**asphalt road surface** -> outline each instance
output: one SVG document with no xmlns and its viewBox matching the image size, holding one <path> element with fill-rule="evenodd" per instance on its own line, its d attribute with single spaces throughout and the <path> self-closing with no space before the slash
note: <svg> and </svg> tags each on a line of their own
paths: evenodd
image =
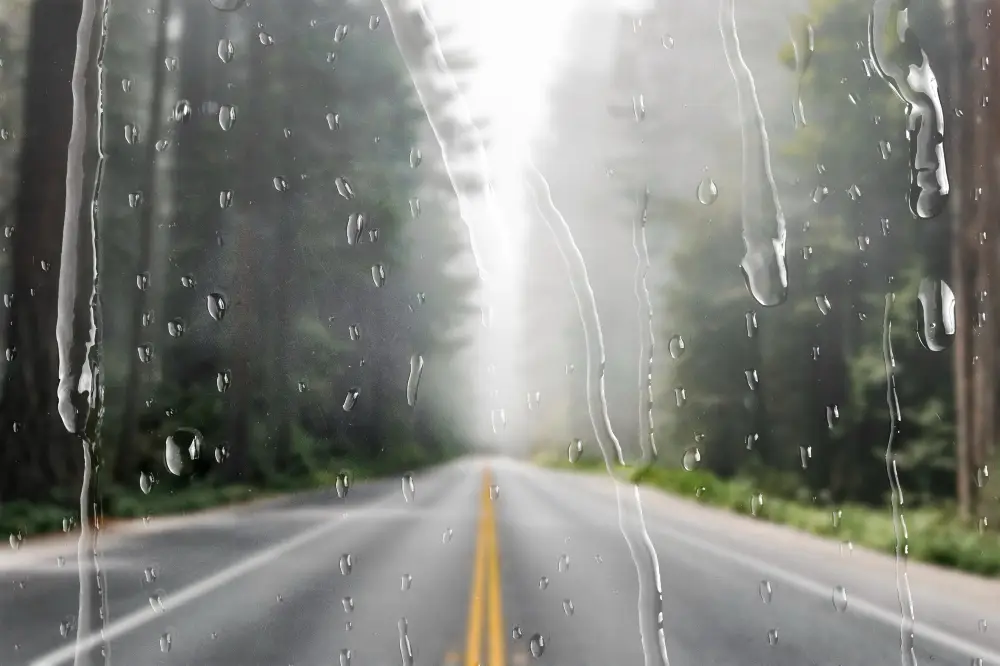
<svg viewBox="0 0 1000 666">
<path fill-rule="evenodd" d="M 475 666 L 593 666 L 644 664 L 636 605 L 640 581 L 619 527 L 613 483 L 605 477 L 556 472 L 505 459 L 466 459 L 414 476 L 412 496 L 398 479 L 359 484 L 341 499 L 331 490 L 192 516 L 124 525 L 102 536 L 101 563 L 106 579 L 108 616 L 103 640 L 109 663 L 125 666 L 185 665 L 280 666 Z M 672 666 L 845 665 L 901 664 L 900 619 L 894 559 L 644 490 L 643 508 L 650 539 L 659 555 L 667 652 Z M 77 646 L 75 625 L 79 588 L 74 542 L 44 539 L 0 556 L 0 664 L 72 664 Z M 910 563 L 908 571 L 916 617 L 914 652 L 918 664 L 1000 664 L 1000 583 Z M 101 638 L 90 636 L 78 647 L 101 649 Z"/>
</svg>

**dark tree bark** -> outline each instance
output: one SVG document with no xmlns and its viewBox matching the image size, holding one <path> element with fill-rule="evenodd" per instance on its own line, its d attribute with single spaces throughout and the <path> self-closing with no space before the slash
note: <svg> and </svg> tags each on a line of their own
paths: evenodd
<svg viewBox="0 0 1000 666">
<path fill-rule="evenodd" d="M 54 489 L 77 477 L 80 467 L 78 451 L 57 414 L 58 357 L 55 334 L 58 292 L 58 281 L 66 189 L 67 152 L 71 131 L 73 104 L 71 83 L 82 3 L 78 0 L 35 0 L 31 15 L 26 82 L 24 86 L 25 125 L 21 134 L 20 176 L 12 241 L 12 303 L 9 310 L 7 359 L 0 403 L 0 499 L 50 499 Z"/>
</svg>

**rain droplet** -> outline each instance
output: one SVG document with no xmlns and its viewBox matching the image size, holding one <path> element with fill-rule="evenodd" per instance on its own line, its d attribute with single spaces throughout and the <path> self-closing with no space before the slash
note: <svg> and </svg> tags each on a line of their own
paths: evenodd
<svg viewBox="0 0 1000 666">
<path fill-rule="evenodd" d="M 328 126 L 331 131 L 340 128 L 340 119 L 339 114 L 331 113 L 326 114 L 325 118 Z"/>
<path fill-rule="evenodd" d="M 353 246 L 358 244 L 364 229 L 366 221 L 364 215 L 359 213 L 351 213 L 348 218 L 346 231 L 348 244 Z"/>
<path fill-rule="evenodd" d="M 686 346 L 683 337 L 678 334 L 671 336 L 668 342 L 668 348 L 670 355 L 673 359 L 679 359 L 684 354 Z"/>
<path fill-rule="evenodd" d="M 374 31 L 379 27 L 380 23 L 380 16 L 372 15 L 369 20 L 369 25 L 368 23 L 369 30 Z"/>
<path fill-rule="evenodd" d="M 407 591 L 411 588 L 412 584 L 412 576 L 409 574 L 403 574 L 401 577 L 401 591 Z"/>
<path fill-rule="evenodd" d="M 661 45 L 668 50 L 673 49 L 675 45 L 675 41 L 673 37 L 669 35 L 664 35 L 661 39 Z"/>
<path fill-rule="evenodd" d="M 547 588 L 549 584 L 549 580 L 547 577 L 543 576 L 539 579 L 539 589 L 542 590 L 548 589 Z"/>
<path fill-rule="evenodd" d="M 190 474 L 194 466 L 194 462 L 200 459 L 201 451 L 204 441 L 202 434 L 196 429 L 183 427 L 177 429 L 174 433 L 167 437 L 165 444 L 165 463 L 168 470 L 176 476 Z"/>
<path fill-rule="evenodd" d="M 701 461 L 701 453 L 698 447 L 690 447 L 684 452 L 682 459 L 682 465 L 685 470 L 692 471 L 698 467 Z"/>
<path fill-rule="evenodd" d="M 678 408 L 683 407 L 686 402 L 686 390 L 682 387 L 677 387 L 674 389 L 675 397 L 675 403 Z"/>
<path fill-rule="evenodd" d="M 140 480 L 139 484 L 142 493 L 148 495 L 155 484 L 155 477 L 151 473 L 143 472 L 140 475 Z"/>
<path fill-rule="evenodd" d="M 210 4 L 215 8 L 222 11 L 233 11 L 241 8 L 244 4 L 245 0 L 210 0 Z"/>
<path fill-rule="evenodd" d="M 266 32 L 262 31 L 258 35 L 258 41 L 264 46 L 273 45 L 274 41 L 273 37 Z"/>
<path fill-rule="evenodd" d="M 335 29 L 333 39 L 334 43 L 339 43 L 343 41 L 348 34 L 349 30 L 349 26 L 345 24 L 339 24 Z"/>
<path fill-rule="evenodd" d="M 128 198 L 128 204 L 130 208 L 137 208 L 142 204 L 143 200 L 143 194 L 140 190 L 135 192 L 129 193 Z"/>
<path fill-rule="evenodd" d="M 218 43 L 217 52 L 219 59 L 224 63 L 228 63 L 232 61 L 235 51 L 234 47 L 231 41 L 227 39 L 220 39 Z"/>
<path fill-rule="evenodd" d="M 570 563 L 570 559 L 568 554 L 563 553 L 559 558 L 557 564 L 557 569 L 559 573 L 566 573 L 569 569 Z"/>
<path fill-rule="evenodd" d="M 833 590 L 832 601 L 833 605 L 837 612 L 845 612 L 848 604 L 847 591 L 843 586 L 836 586 Z"/>
<path fill-rule="evenodd" d="M 883 160 L 888 160 L 891 154 L 891 145 L 889 141 L 885 140 L 879 140 L 879 151 L 881 156 Z"/>
<path fill-rule="evenodd" d="M 768 632 L 767 636 L 768 644 L 773 647 L 778 643 L 778 637 L 777 630 L 772 628 Z"/>
<path fill-rule="evenodd" d="M 356 341 L 360 340 L 361 336 L 360 329 L 358 324 L 353 324 L 348 326 L 349 337 L 351 341 Z"/>
<path fill-rule="evenodd" d="M 921 280 L 918 290 L 918 302 L 917 333 L 921 344 L 928 350 L 937 352 L 947 349 L 951 344 L 956 331 L 956 303 L 954 295 L 950 287 L 944 280 L 926 279 Z"/>
<path fill-rule="evenodd" d="M 823 201 L 828 197 L 829 191 L 828 187 L 824 186 L 817 185 L 813 191 L 812 196 L 812 201 L 817 204 L 821 203 Z"/>
<path fill-rule="evenodd" d="M 335 488 L 338 498 L 343 499 L 347 496 L 351 485 L 351 478 L 349 473 L 345 471 L 342 471 L 337 474 L 335 482 Z"/>
<path fill-rule="evenodd" d="M 848 189 L 847 192 L 852 201 L 858 201 L 862 197 L 862 193 L 860 189 L 856 184 L 852 184 Z"/>
<path fill-rule="evenodd" d="M 170 142 L 165 139 L 160 139 L 155 144 L 155 148 L 157 152 L 162 152 L 166 150 L 170 146 Z"/>
<path fill-rule="evenodd" d="M 178 59 L 175 57 L 166 57 L 164 60 L 164 64 L 167 70 L 172 72 L 177 70 L 178 63 Z"/>
<path fill-rule="evenodd" d="M 825 316 L 829 314 L 832 308 L 831 304 L 828 298 L 825 294 L 815 296 L 815 300 L 816 304 L 821 314 Z"/>
<path fill-rule="evenodd" d="M 745 314 L 747 337 L 750 338 L 754 338 L 758 329 L 757 317 L 755 311 L 747 311 Z"/>
<path fill-rule="evenodd" d="M 447 528 L 442 535 L 442 543 L 445 544 L 449 543 L 452 539 L 453 535 L 453 531 L 451 528 Z"/>
<path fill-rule="evenodd" d="M 770 603 L 772 599 L 772 590 L 771 583 L 767 580 L 762 580 L 759 584 L 759 595 L 762 602 L 766 604 Z"/>
<path fill-rule="evenodd" d="M 544 638 L 541 634 L 537 633 L 530 638 L 529 647 L 531 655 L 535 658 L 540 658 L 544 652 L 545 646 L 545 642 Z"/>
<path fill-rule="evenodd" d="M 718 196 L 718 189 L 716 184 L 712 178 L 706 175 L 699 183 L 697 187 L 696 193 L 698 201 L 704 205 L 710 205 L 716 201 Z"/>
<path fill-rule="evenodd" d="M 130 123 L 125 125 L 124 132 L 126 142 L 131 145 L 137 144 L 140 140 L 140 134 L 138 126 Z"/>
<path fill-rule="evenodd" d="M 755 391 L 759 384 L 758 372 L 754 369 L 748 369 L 743 372 L 745 372 L 745 378 L 748 386 L 751 391 Z"/>
<path fill-rule="evenodd" d="M 121 86 L 124 93 L 129 93 L 132 87 L 132 80 L 127 78 L 123 78 L 121 82 Z"/>
<path fill-rule="evenodd" d="M 762 493 L 757 493 L 751 497 L 750 507 L 751 509 L 751 515 L 756 517 L 759 513 L 764 503 L 764 497 Z"/>
<path fill-rule="evenodd" d="M 348 553 L 345 553 L 340 556 L 339 562 L 339 566 L 341 574 L 345 576 L 349 575 L 352 571 L 353 566 L 353 562 L 352 555 Z"/>
<path fill-rule="evenodd" d="M 231 370 L 226 369 L 217 373 L 216 383 L 217 389 L 221 394 L 227 391 L 231 385 L 232 379 L 232 375 Z"/>
<path fill-rule="evenodd" d="M 159 640 L 159 646 L 162 653 L 166 653 L 170 651 L 172 643 L 172 635 L 168 632 L 163 634 L 162 634 Z"/>
<path fill-rule="evenodd" d="M 162 599 L 162 592 L 158 591 L 149 596 L 149 603 L 152 609 L 155 613 L 159 614 L 164 612 L 164 607 Z"/>
<path fill-rule="evenodd" d="M 347 179 L 343 177 L 336 177 L 334 183 L 338 194 L 345 199 L 350 200 L 354 198 L 355 194 L 351 185 Z"/>
<path fill-rule="evenodd" d="M 988 624 L 986 619 L 979 619 L 978 624 L 978 629 L 980 633 L 986 633 L 988 629 Z"/>
<path fill-rule="evenodd" d="M 523 636 L 523 631 L 519 625 L 513 625 L 511 633 L 513 640 L 520 640 Z"/>
<path fill-rule="evenodd" d="M 405 473 L 402 478 L 402 492 L 405 502 L 409 503 L 414 500 L 414 491 L 415 493 L 414 481 L 412 473 Z"/>
<path fill-rule="evenodd" d="M 59 629 L 61 637 L 67 638 L 75 631 L 76 620 L 74 616 L 68 616 L 60 622 Z"/>
<path fill-rule="evenodd" d="M 237 111 L 236 107 L 231 105 L 221 105 L 218 114 L 218 121 L 220 126 L 223 131 L 229 131 L 235 122 Z"/>
<path fill-rule="evenodd" d="M 410 359 L 409 370 L 409 374 L 406 387 L 407 402 L 410 407 L 414 407 L 417 399 L 419 384 L 424 364 L 422 356 L 418 354 L 413 354 Z"/>
<path fill-rule="evenodd" d="M 581 439 L 575 439 L 568 445 L 568 459 L 571 464 L 575 464 L 581 457 L 583 449 L 583 445 Z"/>
<path fill-rule="evenodd" d="M 833 429 L 840 418 L 839 407 L 835 404 L 831 404 L 826 407 L 826 418 L 829 429 Z"/>
<path fill-rule="evenodd" d="M 195 278 L 191 275 L 186 275 L 181 277 L 181 285 L 185 288 L 194 288 L 196 284 Z"/>
<path fill-rule="evenodd" d="M 346 412 L 350 412 L 355 406 L 359 397 L 360 391 L 357 387 L 349 389 L 345 397 L 342 408 Z"/>
<path fill-rule="evenodd" d="M 167 326 L 169 335 L 172 337 L 182 337 L 185 331 L 185 324 L 181 318 L 176 318 L 168 322 Z"/>
<path fill-rule="evenodd" d="M 384 265 L 379 263 L 372 266 L 371 271 L 372 280 L 377 288 L 381 288 L 384 284 L 386 275 Z"/>
<path fill-rule="evenodd" d="M 273 186 L 276 191 L 280 192 L 284 192 L 288 190 L 289 186 L 287 180 L 282 176 L 277 176 L 272 179 Z"/>
<path fill-rule="evenodd" d="M 233 190 L 221 190 L 219 196 L 219 204 L 220 208 L 225 209 L 231 207 L 233 200 Z"/>
<path fill-rule="evenodd" d="M 217 321 L 221 321 L 224 317 L 228 308 L 228 302 L 225 296 L 218 292 L 212 292 L 207 297 L 207 308 L 211 317 Z"/>
<path fill-rule="evenodd" d="M 9 536 L 9 542 L 11 549 L 15 550 L 19 550 L 22 544 L 23 540 L 23 535 L 19 532 L 15 533 L 11 533 Z"/>
<path fill-rule="evenodd" d="M 138 346 L 137 351 L 138 357 L 141 363 L 150 363 L 153 357 L 153 348 L 151 344 L 146 343 Z M 12 360 L 9 357 L 8 360 Z"/>
<path fill-rule="evenodd" d="M 564 599 L 562 604 L 565 615 L 570 616 L 574 615 L 574 606 L 572 600 L 568 599 Z"/>
<path fill-rule="evenodd" d="M 409 164 L 412 169 L 417 168 L 422 162 L 422 154 L 419 148 L 413 147 L 409 154 Z"/>
<path fill-rule="evenodd" d="M 223 463 L 229 456 L 229 450 L 224 446 L 219 446 L 215 448 L 214 455 L 216 462 L 219 464 Z"/>
</svg>

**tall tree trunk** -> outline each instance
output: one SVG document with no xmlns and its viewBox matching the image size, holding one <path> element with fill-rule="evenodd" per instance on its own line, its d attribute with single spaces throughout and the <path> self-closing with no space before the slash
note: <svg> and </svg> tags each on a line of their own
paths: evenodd
<svg viewBox="0 0 1000 666">
<path fill-rule="evenodd" d="M 164 111 L 163 104 L 166 70 L 164 66 L 167 44 L 167 25 L 170 8 L 170 0 L 159 0 L 157 28 L 153 61 L 154 67 L 150 108 L 149 126 L 141 170 L 140 182 L 145 189 L 144 203 L 140 208 L 138 256 L 135 273 L 139 274 L 150 270 L 153 252 L 157 180 L 155 172 L 156 142 L 160 134 Z M 144 323 L 142 314 L 148 306 L 148 299 L 145 291 L 135 290 L 134 305 L 130 310 L 129 337 L 125 353 L 129 363 L 124 398 L 123 420 L 115 464 L 115 479 L 129 479 L 136 470 L 138 420 L 142 381 L 139 358 L 136 350 L 142 342 Z"/>
<path fill-rule="evenodd" d="M 7 369 L 0 399 L 0 449 L 0 500 L 50 498 L 53 486 L 66 483 L 80 471 L 76 452 L 56 413 L 56 394 L 58 359 L 55 338 L 59 271 L 66 188 L 67 149 L 71 132 L 73 103 L 71 83 L 82 3 L 78 0 L 36 0 L 31 15 L 22 139 L 12 254 L 13 269 L 8 341 Z"/>
</svg>

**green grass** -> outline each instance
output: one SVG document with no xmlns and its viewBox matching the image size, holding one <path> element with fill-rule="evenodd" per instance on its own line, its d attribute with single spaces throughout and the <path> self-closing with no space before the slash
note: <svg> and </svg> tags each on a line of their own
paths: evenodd
<svg viewBox="0 0 1000 666">
<path fill-rule="evenodd" d="M 772 522 L 787 525 L 807 532 L 894 555 L 896 546 L 892 516 L 888 507 L 881 509 L 849 503 L 835 508 L 824 508 L 764 494 L 762 503 L 752 502 L 757 490 L 751 481 L 740 479 L 722 479 L 706 471 L 688 471 L 676 468 L 649 467 L 627 470 L 628 478 L 634 482 L 655 487 L 678 496 Z M 930 507 L 906 508 L 904 515 L 907 527 L 909 557 L 915 560 L 936 564 L 986 576 L 1000 576 L 1000 536 L 993 532 L 980 533 L 976 526 L 961 522 L 952 511 Z M 575 464 L 545 459 L 538 461 L 548 466 L 592 472 L 605 472 L 603 462 L 595 460 L 582 460 Z"/>
</svg>

